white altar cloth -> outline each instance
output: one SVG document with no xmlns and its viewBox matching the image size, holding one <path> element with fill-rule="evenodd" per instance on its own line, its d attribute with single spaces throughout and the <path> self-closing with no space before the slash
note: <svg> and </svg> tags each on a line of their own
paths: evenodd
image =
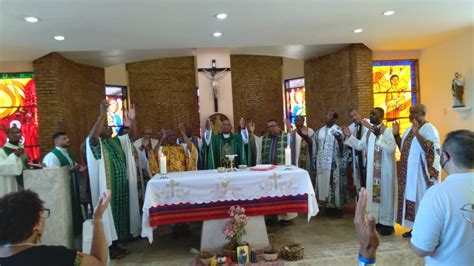
<svg viewBox="0 0 474 266">
<path fill-rule="evenodd" d="M 159 174 L 154 176 L 147 184 L 143 209 L 142 226 L 141 237 L 147 237 L 150 243 L 153 241 L 153 229 L 150 225 L 149 209 L 161 205 L 171 205 L 183 203 L 195 204 L 234 200 L 253 200 L 268 197 L 273 197 L 307 195 L 308 206 L 307 213 L 308 220 L 319 212 L 314 190 L 307 171 L 294 166 L 289 170 L 285 170 L 285 166 L 278 166 L 274 169 L 269 171 L 254 171 L 246 170 L 233 172 L 219 173 L 215 170 L 207 170 L 169 173 L 166 179 L 161 179 Z"/>
</svg>

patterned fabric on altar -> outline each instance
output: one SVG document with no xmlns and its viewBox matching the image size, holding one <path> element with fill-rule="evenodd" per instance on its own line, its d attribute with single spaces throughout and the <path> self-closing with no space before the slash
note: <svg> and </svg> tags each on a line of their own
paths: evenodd
<svg viewBox="0 0 474 266">
<path fill-rule="evenodd" d="M 229 216 L 228 211 L 231 206 L 238 205 L 245 208 L 245 214 L 248 216 L 273 215 L 283 213 L 306 213 L 308 210 L 308 195 L 297 195 L 295 196 L 267 197 L 251 200 L 233 200 L 221 202 L 216 202 L 196 204 L 185 203 L 172 205 L 164 205 L 153 207 L 149 209 L 150 222 L 150 226 L 157 226 L 165 224 L 169 224 L 217 219 L 227 218 Z"/>
<path fill-rule="evenodd" d="M 316 215 L 319 211 L 311 181 L 307 171 L 296 167 L 289 171 L 285 171 L 283 166 L 278 166 L 270 171 L 242 171 L 219 173 L 215 170 L 194 171 L 169 173 L 167 179 L 160 179 L 159 174 L 148 182 L 143 210 L 142 231 L 142 237 L 148 237 L 151 243 L 153 236 L 153 227 L 162 224 L 169 224 L 179 222 L 200 221 L 227 217 L 227 211 L 230 206 L 238 204 L 246 208 L 246 214 L 253 215 L 278 214 L 292 212 L 307 213 L 309 218 Z"/>
</svg>

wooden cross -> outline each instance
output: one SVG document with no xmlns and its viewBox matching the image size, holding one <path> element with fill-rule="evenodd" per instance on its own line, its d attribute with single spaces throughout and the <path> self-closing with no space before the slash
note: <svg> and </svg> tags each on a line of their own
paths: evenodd
<svg viewBox="0 0 474 266">
<path fill-rule="evenodd" d="M 212 67 L 210 68 L 199 68 L 198 71 L 203 73 L 209 78 L 211 82 L 211 86 L 213 90 L 214 100 L 214 106 L 215 112 L 218 112 L 218 103 L 217 99 L 218 95 L 217 95 L 219 87 L 219 80 L 223 77 L 226 72 L 232 70 L 229 68 L 217 68 L 216 65 L 216 61 L 214 58 L 212 61 Z"/>
<path fill-rule="evenodd" d="M 174 181 L 174 179 L 173 179 L 171 180 L 170 180 L 169 184 L 165 185 L 168 187 L 170 187 L 171 191 L 171 197 L 174 198 L 175 196 L 175 187 L 178 186 L 178 183 Z"/>
<path fill-rule="evenodd" d="M 273 175 L 270 176 L 269 179 L 273 179 L 274 183 L 274 187 L 276 191 L 278 188 L 278 179 L 281 178 L 281 175 L 278 175 L 278 174 L 274 172 Z"/>
</svg>

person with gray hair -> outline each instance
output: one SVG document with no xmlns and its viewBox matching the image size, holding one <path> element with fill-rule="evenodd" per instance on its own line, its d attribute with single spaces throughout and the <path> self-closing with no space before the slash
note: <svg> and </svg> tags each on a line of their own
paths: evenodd
<svg viewBox="0 0 474 266">
<path fill-rule="evenodd" d="M 398 169 L 398 199 L 397 222 L 403 226 L 412 228 L 420 202 L 427 189 L 438 182 L 440 178 L 441 171 L 439 151 L 440 147 L 440 140 L 438 131 L 433 124 L 429 123 L 426 119 L 427 107 L 421 104 L 416 104 L 410 108 L 410 120 L 412 124 L 404 133 L 400 138 L 400 127 L 396 121 L 393 125 L 393 132 L 401 153 Z M 403 233 L 403 237 L 411 237 L 411 231 Z"/>
</svg>

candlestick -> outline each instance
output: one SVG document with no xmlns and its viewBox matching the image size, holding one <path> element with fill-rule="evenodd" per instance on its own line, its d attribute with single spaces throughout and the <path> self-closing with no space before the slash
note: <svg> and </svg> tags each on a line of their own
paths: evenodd
<svg viewBox="0 0 474 266">
<path fill-rule="evenodd" d="M 289 146 L 287 146 L 287 148 L 285 150 L 285 165 L 287 170 L 290 169 L 291 163 L 291 150 Z"/>
<path fill-rule="evenodd" d="M 161 152 L 160 159 L 160 174 L 163 176 L 161 177 L 166 176 L 167 172 L 167 165 L 166 156 L 162 153 Z"/>
</svg>

